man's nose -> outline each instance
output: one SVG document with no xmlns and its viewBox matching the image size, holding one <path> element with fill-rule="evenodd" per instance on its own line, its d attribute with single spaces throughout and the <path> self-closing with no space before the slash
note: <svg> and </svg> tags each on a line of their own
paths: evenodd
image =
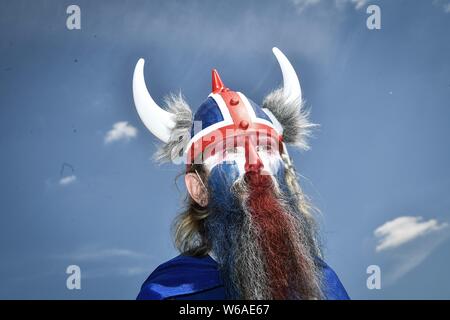
<svg viewBox="0 0 450 320">
<path fill-rule="evenodd" d="M 259 173 L 264 167 L 263 163 L 259 156 L 255 146 L 249 137 L 245 137 L 245 155 L 246 159 L 245 166 L 245 171 L 248 172 L 252 172 Z"/>
</svg>

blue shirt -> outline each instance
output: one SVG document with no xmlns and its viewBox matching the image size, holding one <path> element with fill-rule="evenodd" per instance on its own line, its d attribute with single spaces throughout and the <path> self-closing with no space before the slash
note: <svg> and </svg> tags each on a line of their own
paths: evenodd
<svg viewBox="0 0 450 320">
<path fill-rule="evenodd" d="M 157 267 L 150 275 L 144 283 L 137 298 L 139 300 L 187 299 L 190 300 L 225 300 L 225 295 L 224 286 L 218 268 L 217 262 L 208 255 L 201 257 L 195 257 L 183 255 L 179 255 Z M 324 292 L 326 299 L 339 300 L 346 300 L 350 298 L 335 272 L 322 260 L 318 259 L 320 265 L 324 276 Z"/>
</svg>

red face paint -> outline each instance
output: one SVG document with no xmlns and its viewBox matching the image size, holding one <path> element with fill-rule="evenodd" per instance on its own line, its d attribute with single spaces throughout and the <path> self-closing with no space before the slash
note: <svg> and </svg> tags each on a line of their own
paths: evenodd
<svg viewBox="0 0 450 320">
<path fill-rule="evenodd" d="M 245 173 L 249 172 L 258 173 L 264 168 L 264 166 L 252 141 L 252 138 L 246 135 L 245 140 Z"/>
</svg>

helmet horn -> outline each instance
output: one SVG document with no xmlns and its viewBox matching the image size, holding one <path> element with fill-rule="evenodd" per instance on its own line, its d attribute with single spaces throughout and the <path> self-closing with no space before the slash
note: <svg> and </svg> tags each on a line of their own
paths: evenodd
<svg viewBox="0 0 450 320">
<path fill-rule="evenodd" d="M 301 86 L 297 75 L 293 67 L 287 58 L 278 48 L 274 47 L 272 50 L 280 66 L 282 72 L 283 80 L 283 93 L 287 100 L 291 102 L 297 100 L 301 102 L 302 98 Z"/>
<path fill-rule="evenodd" d="M 136 65 L 133 76 L 133 95 L 136 108 L 140 118 L 149 131 L 162 141 L 166 143 L 170 140 L 172 130 L 175 126 L 175 115 L 163 109 L 155 103 L 148 91 L 145 83 L 144 74 L 144 66 L 145 60 L 141 58 Z"/>
</svg>

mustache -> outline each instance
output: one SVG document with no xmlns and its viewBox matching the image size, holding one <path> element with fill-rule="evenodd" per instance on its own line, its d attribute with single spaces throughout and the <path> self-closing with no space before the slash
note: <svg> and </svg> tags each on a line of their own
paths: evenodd
<svg viewBox="0 0 450 320">
<path fill-rule="evenodd" d="M 213 198 L 211 202 L 214 214 L 209 218 L 205 225 L 211 240 L 211 246 L 219 260 L 219 265 L 223 274 L 225 288 L 228 297 L 238 299 L 311 299 L 320 298 L 321 294 L 319 273 L 313 257 L 314 251 L 309 238 L 310 226 L 306 225 L 300 214 L 293 209 L 292 203 L 282 187 L 274 176 L 257 174 L 249 172 L 237 179 L 228 190 L 232 196 L 224 202 Z"/>
</svg>

